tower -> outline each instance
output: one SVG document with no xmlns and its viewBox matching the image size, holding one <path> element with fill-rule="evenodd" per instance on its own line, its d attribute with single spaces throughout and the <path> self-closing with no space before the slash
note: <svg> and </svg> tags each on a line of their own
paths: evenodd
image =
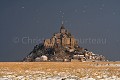
<svg viewBox="0 0 120 80">
<path fill-rule="evenodd" d="M 63 22 L 62 20 L 62 25 L 60 29 L 60 33 L 65 34 L 66 30 L 64 26 Z"/>
</svg>

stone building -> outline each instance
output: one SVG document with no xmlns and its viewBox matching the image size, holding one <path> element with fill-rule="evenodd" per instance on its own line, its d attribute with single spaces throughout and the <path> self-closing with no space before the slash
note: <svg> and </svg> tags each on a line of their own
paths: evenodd
<svg viewBox="0 0 120 80">
<path fill-rule="evenodd" d="M 43 43 L 39 43 L 41 44 L 35 46 L 33 50 L 26 56 L 28 57 L 26 57 L 22 60 L 28 62 L 32 62 L 36 61 L 34 62 L 45 61 L 43 62 L 50 61 L 58 61 L 56 62 L 61 61 L 70 62 L 79 61 L 83 62 L 84 61 L 106 61 L 106 58 L 105 57 L 101 55 L 97 55 L 86 49 L 79 46 L 76 40 L 71 33 L 66 30 L 63 24 L 62 24 L 60 28 L 60 31 L 57 33 L 53 34 L 51 38 L 49 39 L 45 39 Z"/>
<path fill-rule="evenodd" d="M 59 33 L 55 33 L 52 37 L 53 38 L 47 39 L 45 39 L 44 42 L 44 46 L 48 48 L 49 46 L 51 48 L 57 46 L 61 46 L 66 47 L 75 48 L 73 47 L 77 45 L 77 41 L 75 39 L 71 34 L 71 33 L 66 30 L 63 24 L 62 25 L 60 29 L 60 32 Z"/>
</svg>

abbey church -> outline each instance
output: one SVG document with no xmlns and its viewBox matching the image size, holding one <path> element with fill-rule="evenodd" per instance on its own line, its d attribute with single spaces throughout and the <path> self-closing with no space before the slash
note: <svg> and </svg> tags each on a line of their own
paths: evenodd
<svg viewBox="0 0 120 80">
<path fill-rule="evenodd" d="M 33 50 L 21 61 L 30 62 L 70 62 L 77 61 L 81 62 L 86 61 L 93 61 L 91 62 L 95 61 L 93 62 L 98 61 L 106 61 L 106 58 L 102 55 L 93 53 L 93 52 L 86 50 L 88 49 L 83 48 L 80 46 L 78 44 L 76 40 L 72 34 L 67 30 L 65 28 L 63 24 L 63 22 L 60 28 L 60 31 L 57 33 L 53 34 L 51 38 L 49 39 L 45 39 L 43 43 L 37 44 L 39 45 L 34 46 Z"/>
<path fill-rule="evenodd" d="M 60 29 L 60 32 L 59 33 L 55 33 L 52 37 L 51 39 L 46 39 L 44 42 L 44 46 L 48 48 L 49 46 L 51 48 L 55 46 L 58 47 L 56 46 L 60 46 L 67 47 L 65 46 L 72 48 L 74 48 L 75 45 L 77 45 L 77 41 L 75 39 L 71 34 L 72 33 L 70 33 L 65 29 L 63 23 Z"/>
</svg>

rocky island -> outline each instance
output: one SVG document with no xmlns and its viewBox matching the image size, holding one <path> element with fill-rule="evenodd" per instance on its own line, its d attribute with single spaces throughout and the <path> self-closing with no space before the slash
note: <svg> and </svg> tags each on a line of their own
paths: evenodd
<svg viewBox="0 0 120 80">
<path fill-rule="evenodd" d="M 35 46 L 33 50 L 23 59 L 23 61 L 28 62 L 42 62 L 44 61 L 49 62 L 53 61 L 51 62 L 72 62 L 76 61 L 74 62 L 78 61 L 82 62 L 84 61 L 93 62 L 102 61 L 106 61 L 106 59 L 103 55 L 99 55 L 87 50 L 88 49 L 83 48 L 80 46 L 79 45 L 77 41 L 74 37 L 69 31 L 65 29 L 63 22 L 60 29 L 60 32 L 56 33 L 54 33 L 52 37 L 49 39 L 45 39 L 43 43 L 39 43 L 41 44 Z"/>
</svg>

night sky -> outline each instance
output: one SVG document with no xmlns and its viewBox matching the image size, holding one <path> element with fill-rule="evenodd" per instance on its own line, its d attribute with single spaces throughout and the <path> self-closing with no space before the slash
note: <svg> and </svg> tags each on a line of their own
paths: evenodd
<svg viewBox="0 0 120 80">
<path fill-rule="evenodd" d="M 54 33 L 59 32 L 59 28 L 61 27 L 61 22 L 64 21 L 64 27 L 70 31 L 78 41 L 80 46 L 84 48 L 86 48 L 94 53 L 103 55 L 109 60 L 117 61 L 120 60 L 120 31 L 120 0 L 0 0 L 0 61 L 18 61 L 23 59 L 33 49 L 35 45 L 41 43 L 44 39 L 49 38 L 54 34 Z"/>
</svg>

